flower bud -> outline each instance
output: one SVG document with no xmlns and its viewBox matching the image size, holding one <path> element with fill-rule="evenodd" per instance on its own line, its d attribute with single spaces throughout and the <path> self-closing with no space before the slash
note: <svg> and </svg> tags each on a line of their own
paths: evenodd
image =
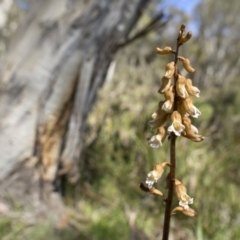
<svg viewBox="0 0 240 240">
<path fill-rule="evenodd" d="M 173 75 L 175 71 L 175 63 L 173 62 L 171 62 L 167 64 L 166 67 L 166 71 L 164 77 L 165 75 L 165 77 L 170 79 Z"/>
<path fill-rule="evenodd" d="M 156 52 L 161 55 L 165 55 L 173 52 L 173 49 L 171 47 L 167 46 L 162 49 L 160 48 L 156 48 Z"/>
<path fill-rule="evenodd" d="M 166 78 L 164 75 L 161 80 L 162 83 L 160 89 L 158 91 L 159 93 L 163 93 L 169 89 L 171 84 L 171 79 L 170 78 Z"/>
<path fill-rule="evenodd" d="M 187 98 L 189 96 L 187 91 L 185 87 L 186 83 L 186 80 L 182 75 L 178 74 L 178 78 L 176 82 L 176 91 L 178 95 L 182 98 Z"/>
<path fill-rule="evenodd" d="M 179 56 L 178 59 L 182 61 L 184 69 L 188 72 L 191 73 L 195 72 L 195 69 L 191 67 L 190 62 L 190 60 L 186 58 Z"/>
<path fill-rule="evenodd" d="M 163 193 L 159 190 L 153 187 L 150 189 L 149 188 L 149 192 L 154 195 L 159 196 L 163 196 Z"/>
<path fill-rule="evenodd" d="M 168 127 L 168 131 L 171 132 L 175 132 L 173 133 L 177 136 L 180 136 L 182 131 L 185 129 L 184 125 L 182 125 L 182 119 L 180 114 L 176 111 L 174 111 L 171 115 L 171 119 L 170 117 L 172 124 Z"/>
<path fill-rule="evenodd" d="M 192 32 L 190 30 L 185 36 L 181 36 L 179 42 L 181 44 L 182 44 L 188 41 L 192 36 Z"/>
</svg>

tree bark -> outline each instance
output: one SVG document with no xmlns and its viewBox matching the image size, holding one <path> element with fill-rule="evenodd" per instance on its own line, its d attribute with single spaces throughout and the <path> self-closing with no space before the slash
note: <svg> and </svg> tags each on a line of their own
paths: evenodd
<svg viewBox="0 0 240 240">
<path fill-rule="evenodd" d="M 0 198 L 6 205 L 10 202 L 16 202 L 25 208 L 38 208 L 38 212 L 46 212 L 51 213 L 50 209 L 61 213 L 64 208 L 60 195 L 54 190 L 54 182 L 59 175 L 66 174 L 70 182 L 75 183 L 79 177 L 79 171 L 78 167 L 82 146 L 82 139 L 86 122 L 86 117 L 94 102 L 98 88 L 103 84 L 108 68 L 118 48 L 125 40 L 140 16 L 143 9 L 147 5 L 147 0 L 90 0 L 86 1 L 74 0 L 70 1 L 64 0 L 43 0 L 34 2 L 26 19 L 10 43 L 8 48 L 0 63 L 0 148 Z"/>
</svg>

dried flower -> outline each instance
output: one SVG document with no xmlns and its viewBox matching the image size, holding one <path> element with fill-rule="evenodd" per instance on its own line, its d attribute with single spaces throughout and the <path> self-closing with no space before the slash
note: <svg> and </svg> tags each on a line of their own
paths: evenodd
<svg viewBox="0 0 240 240">
<path fill-rule="evenodd" d="M 171 84 L 171 79 L 164 76 L 163 76 L 161 80 L 162 83 L 160 89 L 158 91 L 159 93 L 163 93 L 169 89 Z"/>
<path fill-rule="evenodd" d="M 166 165 L 170 166 L 171 165 L 167 162 L 164 162 L 160 164 L 156 164 L 154 167 L 153 171 L 149 172 L 147 176 L 147 178 L 145 182 L 147 185 L 150 190 L 155 182 L 156 183 L 159 180 L 162 175 L 164 171 L 164 169 Z"/>
<path fill-rule="evenodd" d="M 164 92 L 165 100 L 165 101 L 162 107 L 163 110 L 168 113 L 169 112 L 171 112 L 173 107 L 174 101 L 174 96 L 173 87 L 171 86 L 168 90 Z"/>
<path fill-rule="evenodd" d="M 197 215 L 195 214 L 197 214 L 195 210 L 191 208 L 185 209 L 183 207 L 179 206 L 177 207 L 176 207 L 172 210 L 171 215 L 177 214 L 175 213 L 179 211 L 180 212 L 181 212 L 186 215 L 190 217 L 193 217 Z"/>
<path fill-rule="evenodd" d="M 183 117 L 182 118 L 182 122 L 185 127 L 185 131 L 191 131 L 195 133 L 196 134 L 198 133 L 198 129 L 194 126 L 191 124 L 191 119 L 189 117 L 185 116 Z"/>
<path fill-rule="evenodd" d="M 143 183 L 140 183 L 139 188 L 140 186 L 141 190 L 144 190 L 142 191 L 148 192 L 154 195 L 159 196 L 163 196 L 163 193 L 159 190 L 153 187 L 149 189 L 150 188 L 146 187 Z"/>
<path fill-rule="evenodd" d="M 157 128 L 163 125 L 166 121 L 169 115 L 169 113 L 168 113 L 162 109 L 162 107 L 164 103 L 164 101 L 160 101 L 158 105 L 158 108 L 152 115 L 153 120 L 149 121 L 149 126 L 150 124 L 151 128 Z"/>
<path fill-rule="evenodd" d="M 189 207 L 188 205 L 193 203 L 193 198 L 191 198 L 187 195 L 187 191 L 186 187 L 178 180 L 176 179 L 174 180 L 175 184 L 175 190 L 177 197 L 179 201 L 179 206 L 183 207 L 184 209 L 188 209 Z"/>
<path fill-rule="evenodd" d="M 166 67 L 166 71 L 164 77 L 165 75 L 165 77 L 170 79 L 173 75 L 175 71 L 175 63 L 173 62 L 171 62 L 167 64 Z"/>
<path fill-rule="evenodd" d="M 186 79 L 186 86 L 185 86 L 187 91 L 189 95 L 199 97 L 200 91 L 198 88 L 192 85 L 192 80 L 190 79 Z"/>
<path fill-rule="evenodd" d="M 194 133 L 191 129 L 190 131 L 186 131 L 182 133 L 182 136 L 196 142 L 200 142 L 204 140 L 205 138 L 204 136 Z"/>
<path fill-rule="evenodd" d="M 156 48 L 156 52 L 161 55 L 165 55 L 173 52 L 173 49 L 171 47 L 167 46 L 162 49 L 160 48 Z"/>
<path fill-rule="evenodd" d="M 192 99 L 188 97 L 189 98 L 183 99 L 182 99 L 179 101 L 178 108 L 179 113 L 183 116 L 189 115 L 195 118 L 198 118 L 201 114 L 201 113 L 192 103 Z"/>
<path fill-rule="evenodd" d="M 178 74 L 178 78 L 176 82 L 176 90 L 178 95 L 182 98 L 187 98 L 189 96 L 188 93 L 188 92 L 185 86 L 186 84 L 186 80 L 182 75 Z"/>
<path fill-rule="evenodd" d="M 174 111 L 171 115 L 171 120 L 172 124 L 168 127 L 168 131 L 171 132 L 175 132 L 173 133 L 177 136 L 180 136 L 182 131 L 185 129 L 184 125 L 182 125 L 182 119 L 180 114 L 176 111 Z"/>
<path fill-rule="evenodd" d="M 182 61 L 184 69 L 188 72 L 191 73 L 195 72 L 195 69 L 191 67 L 190 60 L 186 58 L 179 56 L 178 59 Z"/>
<path fill-rule="evenodd" d="M 149 145 L 153 148 L 160 148 L 158 147 L 163 145 L 162 144 L 164 141 L 167 135 L 167 131 L 166 126 L 164 127 L 159 127 L 157 131 L 156 135 L 152 136 L 148 141 Z"/>
</svg>

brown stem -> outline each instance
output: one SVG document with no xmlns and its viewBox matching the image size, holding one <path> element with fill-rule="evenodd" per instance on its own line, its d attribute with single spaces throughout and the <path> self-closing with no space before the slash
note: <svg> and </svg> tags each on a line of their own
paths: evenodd
<svg viewBox="0 0 240 240">
<path fill-rule="evenodd" d="M 170 164 L 171 162 L 170 169 L 170 173 L 169 182 L 168 187 L 169 185 L 168 195 L 166 201 L 165 215 L 164 218 L 163 235 L 162 240 L 168 240 L 170 227 L 172 203 L 174 188 L 175 171 L 176 165 L 176 135 L 172 132 L 170 136 Z M 179 33 L 176 45 L 175 59 L 174 60 L 175 64 L 174 83 L 174 88 L 176 84 L 178 71 L 177 67 L 178 57 L 178 53 L 180 45 L 179 44 L 179 40 L 184 31 L 185 27 L 186 26 L 182 25 Z M 173 110 L 177 110 L 177 94 L 175 90 L 175 96 Z"/>
</svg>

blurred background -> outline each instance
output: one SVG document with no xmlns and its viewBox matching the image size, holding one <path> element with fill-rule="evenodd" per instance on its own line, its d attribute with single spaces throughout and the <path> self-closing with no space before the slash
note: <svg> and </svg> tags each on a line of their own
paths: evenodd
<svg viewBox="0 0 240 240">
<path fill-rule="evenodd" d="M 164 98 L 157 92 L 167 63 L 172 60 L 172 56 L 160 56 L 155 53 L 155 47 L 170 46 L 174 48 L 177 34 L 181 24 L 186 23 L 186 30 L 193 32 L 193 38 L 180 49 L 180 55 L 189 58 L 196 72 L 188 76 L 201 91 L 200 98 L 194 98 L 194 105 L 203 113 L 198 119 L 194 119 L 194 124 L 205 138 L 203 142 L 197 143 L 181 138 L 177 139 L 177 162 L 176 177 L 187 186 L 189 195 L 195 199 L 192 206 L 198 213 L 196 217 L 189 218 L 179 213 L 172 217 L 170 239 L 175 240 L 209 240 L 240 239 L 240 205 L 239 201 L 240 169 L 239 157 L 240 153 L 240 85 L 239 81 L 240 65 L 239 51 L 240 47 L 240 2 L 236 0 L 232 1 L 196 0 L 161 1 L 151 0 L 141 10 L 141 14 L 118 49 L 112 54 L 106 67 L 107 71 L 100 76 L 103 82 L 97 87 L 88 110 L 80 113 L 85 116 L 84 129 L 82 133 L 81 156 L 77 162 L 77 180 L 69 180 L 60 167 L 61 174 L 54 175 L 54 179 L 43 174 L 43 179 L 54 184 L 54 192 L 61 196 L 65 214 L 64 221 L 57 225 L 40 214 L 32 216 L 30 211 L 26 211 L 24 204 L 18 202 L 14 194 L 9 197 L 10 193 L 1 196 L 0 209 L 0 238 L 4 240 L 17 239 L 54 239 L 128 240 L 156 240 L 161 238 L 165 207 L 161 198 L 142 192 L 138 186 L 140 182 L 144 181 L 148 172 L 152 170 L 154 164 L 169 160 L 169 145 L 167 140 L 162 147 L 156 150 L 148 147 L 147 138 L 154 133 L 148 125 L 152 113 L 156 110 L 158 102 Z M 31 12 L 36 0 L 0 0 L 0 53 L 2 57 L 1 65 L 8 63 L 8 68 L 19 56 L 14 55 L 19 49 L 15 50 L 16 43 L 24 41 L 24 35 L 29 29 L 21 26 L 26 26 L 26 20 L 35 21 L 35 15 Z M 1 71 L 0 93 L 4 98 L 10 92 L 17 95 L 8 85 L 14 80 L 6 81 L 6 65 Z M 9 172 L 1 177 L 1 192 L 11 189 L 11 185 L 5 185 L 13 171 L 9 168 Z M 2 98 L 1 109 L 1 119 L 5 117 L 4 113 L 9 105 L 13 112 L 17 105 Z M 50 20 L 39 24 L 48 29 L 43 37 L 49 37 L 55 25 Z M 157 187 L 166 194 L 165 183 L 166 172 L 161 181 L 157 183 Z M 105 50 L 111 47 L 102 44 L 102 56 L 110 54 Z M 53 53 L 52 59 L 60 56 L 50 48 Z M 4 148 L 7 141 L 0 141 L 2 150 Z M 174 198 L 173 206 L 177 206 L 178 200 Z M 31 165 L 38 169 L 40 162 Z M 17 173 L 19 165 L 13 164 Z M 45 141 L 31 138 L 29 141 Z M 84 37 L 90 40 L 91 33 Z M 79 1 L 69 1 L 72 5 Z M 84 6 L 88 1 L 80 1 Z M 102 1 L 110 5 L 112 1 Z M 83 16 L 79 24 L 85 21 Z M 36 41 L 36 34 L 31 38 Z M 36 159 L 31 156 L 31 163 Z M 29 194 L 26 189 L 23 195 Z M 43 113 L 47 116 L 48 109 Z M 65 133 L 59 138 L 65 138 Z M 94 88 L 90 83 L 89 89 Z M 62 88 L 67 88 L 63 83 Z"/>
</svg>

